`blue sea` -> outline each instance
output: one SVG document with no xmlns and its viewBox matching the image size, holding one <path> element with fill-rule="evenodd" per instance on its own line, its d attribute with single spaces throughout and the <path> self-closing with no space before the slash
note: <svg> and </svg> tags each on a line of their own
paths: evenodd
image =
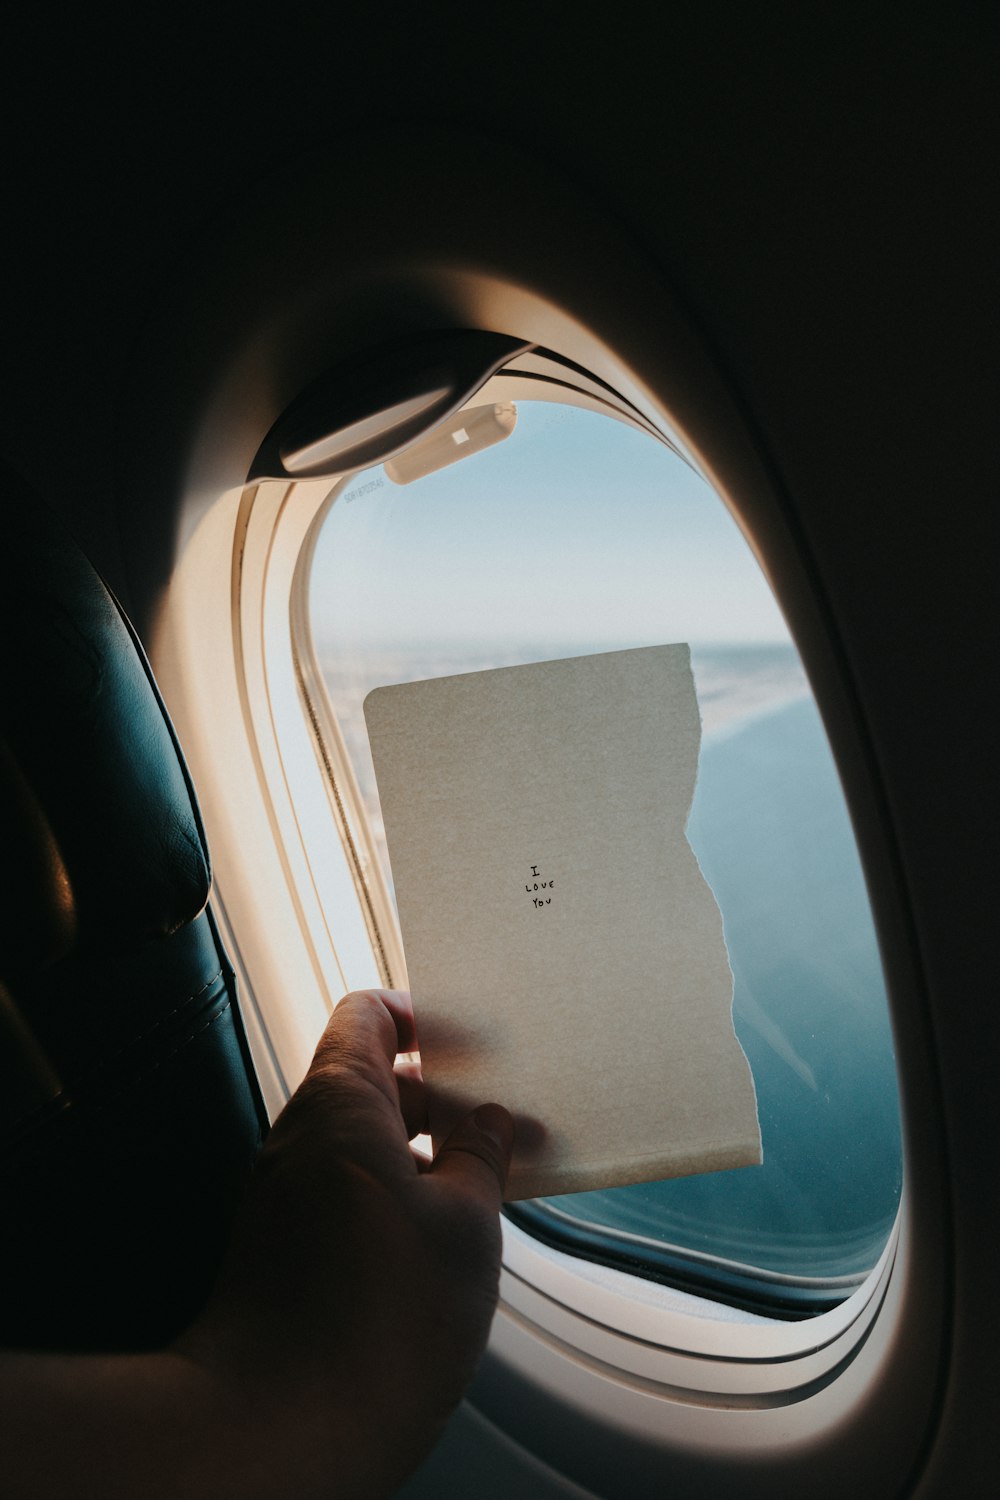
<svg viewBox="0 0 1000 1500">
<path fill-rule="evenodd" d="M 901 1187 L 901 1149 L 893 1047 L 876 941 L 861 870 L 840 786 L 814 702 L 808 697 L 755 716 L 704 744 L 688 836 L 721 908 L 734 977 L 734 1024 L 755 1076 L 764 1156 L 763 1166 L 553 1199 L 553 1206 L 589 1221 L 784 1274 L 837 1278 L 867 1272 L 877 1259 L 893 1224 Z"/>
</svg>

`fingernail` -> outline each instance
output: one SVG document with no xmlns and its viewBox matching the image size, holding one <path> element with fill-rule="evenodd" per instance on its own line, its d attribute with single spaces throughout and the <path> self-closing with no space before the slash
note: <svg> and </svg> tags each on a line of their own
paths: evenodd
<svg viewBox="0 0 1000 1500">
<path fill-rule="evenodd" d="M 480 1132 L 489 1138 L 502 1152 L 510 1152 L 513 1139 L 513 1125 L 510 1115 L 502 1106 L 487 1104 L 478 1107 L 473 1113 L 472 1118 Z"/>
</svg>

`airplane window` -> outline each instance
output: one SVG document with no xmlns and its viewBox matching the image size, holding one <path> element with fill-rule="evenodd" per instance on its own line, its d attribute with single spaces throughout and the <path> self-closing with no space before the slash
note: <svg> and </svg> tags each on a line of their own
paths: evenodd
<svg viewBox="0 0 1000 1500">
<path fill-rule="evenodd" d="M 317 660 L 361 791 L 374 841 L 391 885 L 362 710 L 364 695 L 378 685 L 547 658 L 676 641 L 689 641 L 704 727 L 699 779 L 687 833 L 722 911 L 735 982 L 734 1021 L 756 1079 L 764 1149 L 764 1166 L 513 1205 L 510 1216 L 537 1236 L 566 1250 L 775 1316 L 799 1317 L 822 1311 L 848 1296 L 872 1269 L 893 1227 L 901 1188 L 901 1146 L 892 1040 L 873 924 L 846 807 L 814 699 L 778 607 L 736 523 L 706 482 L 675 453 L 612 417 L 547 401 L 494 410 L 499 436 L 477 440 L 472 419 L 453 442 L 474 452 L 444 466 L 392 464 L 357 474 L 334 493 L 315 545 L 308 604 Z"/>
</svg>

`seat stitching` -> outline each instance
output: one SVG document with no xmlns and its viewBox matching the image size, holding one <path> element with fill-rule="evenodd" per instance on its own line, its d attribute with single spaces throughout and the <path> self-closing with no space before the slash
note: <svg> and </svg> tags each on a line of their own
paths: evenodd
<svg viewBox="0 0 1000 1500">
<path fill-rule="evenodd" d="M 170 1011 L 163 1014 L 148 1028 L 132 1037 L 115 1051 L 99 1061 L 87 1076 L 88 1078 L 113 1063 L 132 1047 L 152 1036 L 154 1032 L 206 992 L 223 976 L 224 970 L 220 969 L 196 991 L 180 1002 Z"/>
<path fill-rule="evenodd" d="M 136 1034 L 110 1054 L 96 1062 L 91 1069 L 75 1082 L 70 1090 L 63 1088 L 41 1104 L 35 1106 L 8 1122 L 5 1130 L 12 1130 L 30 1121 L 33 1117 L 53 1108 L 60 1101 L 71 1100 L 78 1088 L 86 1088 L 93 1078 L 110 1066 L 128 1050 L 149 1038 L 160 1028 L 204 994 L 224 975 L 225 971 L 221 968 L 207 982 L 168 1012 L 164 1013 L 146 1030 Z"/>
<path fill-rule="evenodd" d="M 115 1102 L 137 1084 L 148 1078 L 199 1036 L 217 1023 L 231 1007 L 231 1000 L 227 998 L 226 1002 L 213 1016 L 194 1031 L 190 1033 L 169 1052 L 160 1057 L 144 1070 L 136 1074 L 115 1094 L 91 1107 L 95 1112 L 99 1112 L 111 1107 Z"/>
<path fill-rule="evenodd" d="M 88 1106 L 84 1117 L 102 1114 L 112 1108 L 122 1097 L 148 1078 L 198 1037 L 217 1023 L 231 1008 L 231 1001 L 227 998 L 225 1004 L 207 1021 L 186 1037 L 174 1048 L 147 1068 L 131 1077 L 126 1084 L 110 1097 Z M 7 1169 L 6 1175 L 10 1178 L 17 1175 L 34 1160 L 44 1153 L 45 1146 L 36 1146 L 34 1150 L 25 1153 Z M 75 1121 L 80 1118 L 79 1111 L 71 1117 Z"/>
</svg>

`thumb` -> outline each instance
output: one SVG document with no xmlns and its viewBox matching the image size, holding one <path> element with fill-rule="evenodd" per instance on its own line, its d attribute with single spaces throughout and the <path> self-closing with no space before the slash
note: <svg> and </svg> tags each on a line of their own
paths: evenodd
<svg viewBox="0 0 1000 1500">
<path fill-rule="evenodd" d="M 431 1175 L 451 1181 L 465 1193 L 493 1211 L 498 1211 L 503 1199 L 514 1139 L 514 1124 L 509 1112 L 497 1103 L 483 1104 L 452 1130 L 440 1147 L 431 1166 Z"/>
</svg>

